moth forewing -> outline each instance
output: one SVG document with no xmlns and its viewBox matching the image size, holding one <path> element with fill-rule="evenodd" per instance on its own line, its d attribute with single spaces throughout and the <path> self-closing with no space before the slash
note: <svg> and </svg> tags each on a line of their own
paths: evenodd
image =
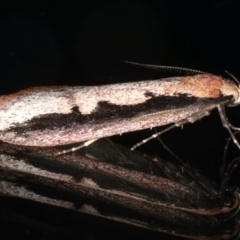
<svg viewBox="0 0 240 240">
<path fill-rule="evenodd" d="M 222 106 L 235 105 L 239 104 L 239 87 L 233 83 L 220 77 L 209 74 L 200 74 L 189 77 L 176 77 L 146 81 L 114 84 L 102 86 L 80 87 L 51 87 L 31 88 L 6 96 L 1 96 L 0 101 L 0 139 L 5 142 L 18 145 L 27 146 L 55 146 L 87 141 L 138 130 L 161 126 L 172 123 L 179 125 L 179 123 L 192 122 L 206 115 L 206 113 L 220 105 Z"/>
<path fill-rule="evenodd" d="M 1 152 L 0 163 L 0 192 L 6 195 L 30 200 L 69 209 L 75 212 L 80 212 L 149 229 L 187 238 L 204 239 L 211 239 L 217 236 L 226 236 L 228 240 L 236 231 L 234 218 L 225 222 L 225 218 L 222 214 L 223 210 L 227 212 L 232 211 L 233 207 L 237 208 L 235 193 L 229 191 L 232 200 L 230 205 L 226 208 L 223 200 L 210 181 L 206 182 L 203 177 L 193 169 L 186 167 L 183 173 L 180 166 L 162 161 L 155 161 L 150 157 L 137 152 L 133 153 L 126 148 L 114 146 L 111 142 L 103 139 L 72 155 L 54 156 L 60 149 L 48 148 L 33 148 L 18 146 L 14 146 L 4 143 L 0 145 Z M 226 234 L 225 229 L 229 229 L 230 224 L 230 231 Z"/>
</svg>

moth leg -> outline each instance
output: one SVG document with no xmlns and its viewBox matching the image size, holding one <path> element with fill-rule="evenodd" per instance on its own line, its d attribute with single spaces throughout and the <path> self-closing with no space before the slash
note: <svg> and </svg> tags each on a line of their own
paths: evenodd
<svg viewBox="0 0 240 240">
<path fill-rule="evenodd" d="M 187 123 L 193 123 L 198 120 L 204 117 L 209 115 L 209 111 L 203 111 L 188 118 L 182 121 L 176 123 L 165 129 L 164 130 L 154 134 L 148 138 L 147 138 L 133 146 L 131 149 L 132 150 L 133 150 L 147 142 L 155 138 L 156 138 L 162 134 L 176 127 L 182 126 L 183 125 Z"/>
<path fill-rule="evenodd" d="M 163 141 L 158 135 L 157 138 L 157 139 L 166 151 L 170 153 L 174 158 L 182 164 L 185 164 L 185 162 L 176 155 Z M 155 133 L 157 134 L 156 130 Z"/>
<path fill-rule="evenodd" d="M 127 162 L 129 162 L 129 158 L 124 151 L 119 148 L 119 147 L 110 140 L 108 139 L 110 138 L 106 138 L 106 139 L 111 145 L 118 154 Z M 130 153 L 131 155 L 131 152 Z"/>
<path fill-rule="evenodd" d="M 240 131 L 240 128 L 238 127 L 233 126 L 229 121 L 226 114 L 225 109 L 225 108 L 220 105 L 219 105 L 218 109 L 220 115 L 221 114 L 220 111 L 221 111 L 228 126 L 232 129 L 238 131 Z"/>
<path fill-rule="evenodd" d="M 225 175 L 227 171 L 226 169 L 230 167 L 229 166 L 232 162 L 231 160 L 230 164 L 227 165 L 227 156 L 229 149 L 230 141 L 231 143 L 232 139 L 230 136 L 227 140 L 226 145 L 225 143 L 223 158 L 220 170 L 220 175 L 223 182 L 224 176 Z M 235 132 L 234 135 L 235 136 L 240 134 L 240 132 Z"/>
<path fill-rule="evenodd" d="M 180 122 L 172 125 L 169 127 L 157 133 L 156 133 L 149 137 L 134 145 L 131 149 L 132 151 L 138 147 L 151 140 L 158 137 L 159 136 L 164 133 L 176 127 L 177 126 L 181 126 L 181 125 L 185 123 L 185 122 L 186 121 L 182 122 L 182 124 Z"/>
<path fill-rule="evenodd" d="M 206 110 L 191 116 L 188 118 L 182 121 L 180 121 L 161 131 L 152 135 L 151 137 L 147 138 L 133 146 L 131 149 L 132 150 L 133 150 L 145 143 L 155 138 L 156 138 L 162 134 L 176 127 L 182 126 L 187 123 L 193 123 L 198 120 L 199 120 L 204 117 L 209 115 L 210 113 L 210 112 Z"/>
<path fill-rule="evenodd" d="M 235 130 L 238 128 L 233 128 L 230 124 L 226 116 L 225 110 L 224 107 L 223 107 L 220 105 L 218 105 L 218 109 L 220 117 L 222 121 L 223 126 L 227 129 L 234 143 L 235 145 L 236 143 L 236 145 L 240 150 L 240 145 L 236 138 L 235 137 L 231 129 L 231 128 Z"/>
<path fill-rule="evenodd" d="M 63 150 L 57 153 L 56 156 L 57 156 L 68 153 L 76 151 L 82 148 L 86 147 L 90 145 L 94 142 L 98 140 L 99 139 L 93 139 L 95 140 L 91 140 L 87 141 L 80 145 L 76 147 L 71 148 L 66 150 Z"/>
</svg>

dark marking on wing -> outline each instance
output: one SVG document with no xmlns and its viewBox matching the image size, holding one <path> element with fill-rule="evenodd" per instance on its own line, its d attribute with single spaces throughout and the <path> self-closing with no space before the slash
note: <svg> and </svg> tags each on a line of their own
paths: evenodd
<svg viewBox="0 0 240 240">
<path fill-rule="evenodd" d="M 219 99 L 218 101 L 210 99 L 201 99 L 193 97 L 189 97 L 184 95 L 174 97 L 164 97 L 166 96 L 156 97 L 152 96 L 152 98 L 143 103 L 135 105 L 117 105 L 109 103 L 105 101 L 99 102 L 95 112 L 87 115 L 83 115 L 79 112 L 78 107 L 72 108 L 72 112 L 68 114 L 56 114 L 58 113 L 42 115 L 34 118 L 22 124 L 15 124 L 15 126 L 10 128 L 6 131 L 13 131 L 18 133 L 39 130 L 47 129 L 56 130 L 63 127 L 66 128 L 71 127 L 74 125 L 81 125 L 85 124 L 90 125 L 99 124 L 105 122 L 117 121 L 121 121 L 121 119 L 129 119 L 150 114 L 171 110 L 185 108 L 190 106 L 199 105 L 205 106 L 215 104 L 221 103 L 224 99 L 228 102 L 231 98 L 230 97 Z"/>
</svg>

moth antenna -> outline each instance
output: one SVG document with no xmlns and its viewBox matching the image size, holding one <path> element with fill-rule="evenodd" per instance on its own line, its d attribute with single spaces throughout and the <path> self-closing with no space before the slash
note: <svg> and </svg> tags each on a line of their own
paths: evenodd
<svg viewBox="0 0 240 240">
<path fill-rule="evenodd" d="M 226 70 L 225 71 L 228 75 L 232 77 L 233 81 L 234 79 L 235 81 L 239 87 L 240 85 L 240 83 L 236 77 L 232 74 Z"/>
<path fill-rule="evenodd" d="M 157 65 L 145 64 L 128 61 L 125 61 L 125 63 L 131 64 L 147 68 L 155 70 L 159 70 L 166 71 L 170 72 L 173 71 L 181 73 L 184 73 L 189 75 L 202 74 L 207 73 L 205 72 L 193 69 L 179 67 L 169 66 Z"/>
</svg>

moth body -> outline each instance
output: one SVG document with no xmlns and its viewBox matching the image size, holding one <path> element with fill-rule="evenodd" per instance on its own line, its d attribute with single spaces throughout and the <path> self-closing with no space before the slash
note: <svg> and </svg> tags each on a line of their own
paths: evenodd
<svg viewBox="0 0 240 240">
<path fill-rule="evenodd" d="M 29 146 L 51 146 L 62 145 L 91 140 L 143 129 L 166 125 L 172 123 L 177 123 L 183 120 L 189 120 L 189 122 L 193 122 L 202 117 L 219 105 L 226 106 L 231 106 L 239 104 L 240 100 L 240 94 L 239 87 L 235 84 L 227 80 L 217 76 L 209 74 L 199 74 L 199 75 L 183 77 L 176 77 L 145 81 L 96 86 L 69 87 L 71 86 L 47 87 L 37 87 L 24 90 L 8 95 L 0 97 L 0 140 L 13 144 Z"/>
</svg>

